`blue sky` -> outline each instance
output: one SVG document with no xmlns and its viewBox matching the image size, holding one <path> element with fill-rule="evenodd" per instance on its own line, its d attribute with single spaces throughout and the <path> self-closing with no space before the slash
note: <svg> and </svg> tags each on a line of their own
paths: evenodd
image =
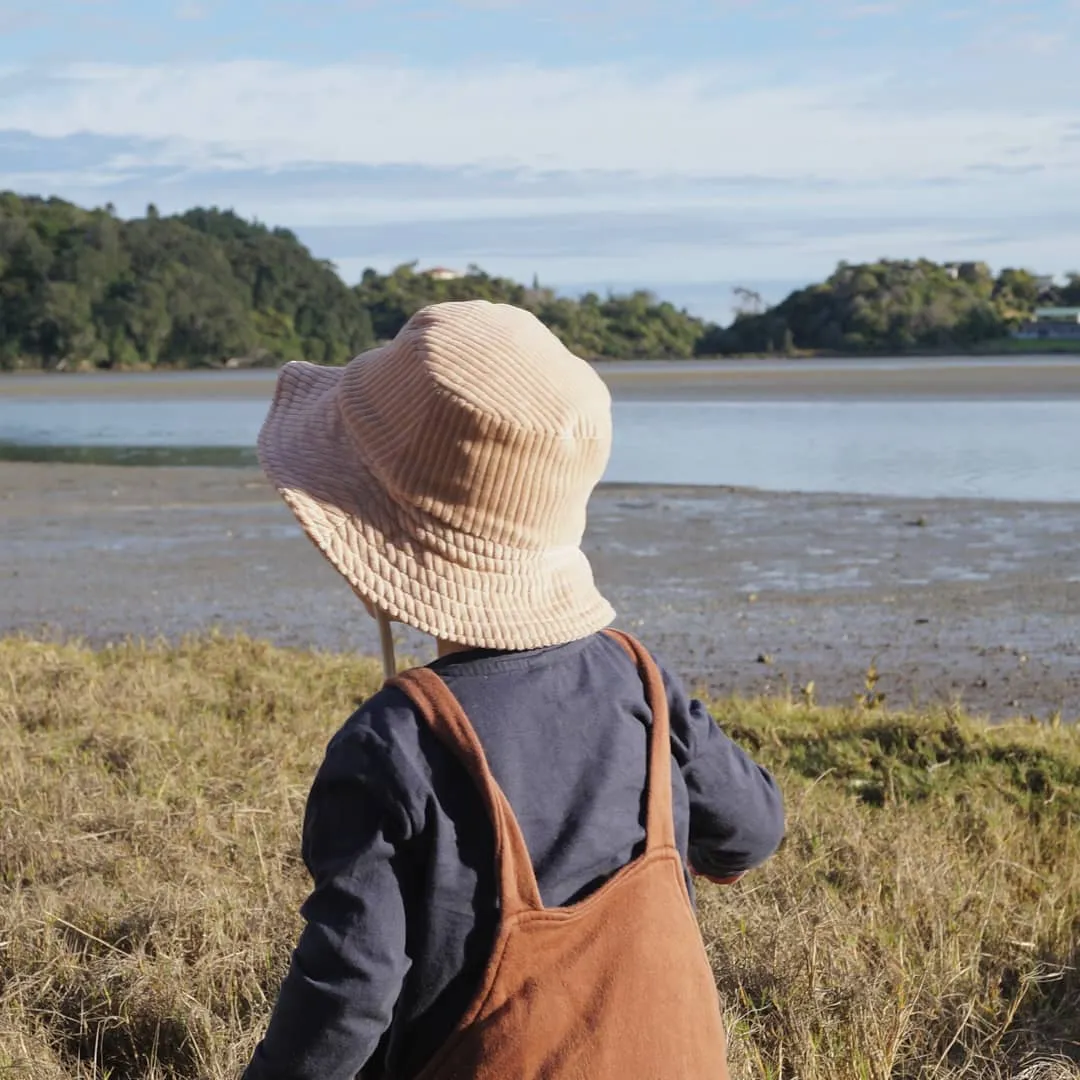
<svg viewBox="0 0 1080 1080">
<path fill-rule="evenodd" d="M 141 0 L 0 0 L 0 189 L 53 194 L 138 215 L 151 200 L 165 211 L 212 203 L 293 228 L 351 281 L 369 264 L 385 269 L 401 261 L 486 269 L 569 288 L 647 286 L 717 318 L 727 314 L 732 284 L 753 284 L 772 296 L 828 273 L 838 260 L 921 255 L 1033 267 L 1058 274 L 1080 265 L 1080 0 L 812 0 L 278 0 Z"/>
</svg>

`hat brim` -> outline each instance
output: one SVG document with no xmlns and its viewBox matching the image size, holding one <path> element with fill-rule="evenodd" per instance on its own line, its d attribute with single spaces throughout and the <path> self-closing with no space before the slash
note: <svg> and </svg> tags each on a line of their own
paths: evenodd
<svg viewBox="0 0 1080 1080">
<path fill-rule="evenodd" d="M 532 550 L 501 550 L 496 554 L 479 554 L 476 538 L 425 528 L 413 509 L 397 504 L 372 472 L 342 419 L 339 396 L 344 370 L 295 361 L 281 369 L 273 402 L 258 438 L 258 459 L 306 534 L 361 598 L 379 607 L 392 618 L 441 639 L 468 646 L 501 649 L 528 649 L 563 643 L 593 634 L 611 624 L 616 612 L 596 588 L 589 560 L 577 546 Z"/>
</svg>

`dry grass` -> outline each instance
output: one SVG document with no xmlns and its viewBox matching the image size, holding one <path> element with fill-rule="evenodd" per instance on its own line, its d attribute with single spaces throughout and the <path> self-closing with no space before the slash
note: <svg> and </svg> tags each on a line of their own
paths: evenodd
<svg viewBox="0 0 1080 1080">
<path fill-rule="evenodd" d="M 380 679 L 371 661 L 284 651 L 244 639 L 208 637 L 171 648 L 131 645 L 99 651 L 20 640 L 0 641 L 0 1004 L 0 1078 L 216 1078 L 236 1075 L 263 1027 L 299 925 L 295 912 L 308 884 L 298 857 L 298 830 L 308 783 L 331 732 Z M 790 834 L 778 857 L 737 888 L 702 888 L 701 915 L 732 1031 L 733 1074 L 743 1080 L 1077 1078 L 1080 1053 L 1080 731 L 1022 725 L 988 729 L 953 715 L 895 716 L 875 710 L 830 711 L 787 702 L 727 703 L 715 707 L 724 724 L 776 771 L 788 795 Z"/>
</svg>

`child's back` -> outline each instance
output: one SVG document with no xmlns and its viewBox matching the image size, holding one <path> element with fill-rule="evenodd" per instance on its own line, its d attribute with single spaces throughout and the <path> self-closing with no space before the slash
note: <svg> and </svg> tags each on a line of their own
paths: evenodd
<svg viewBox="0 0 1080 1080">
<path fill-rule="evenodd" d="M 387 687 L 362 707 L 334 738 L 311 794 L 304 854 L 317 886 L 304 914 L 321 929 L 304 937 L 252 1076 L 350 1076 L 367 1060 L 369 1076 L 414 1077 L 445 1042 L 479 990 L 499 925 L 493 831 L 479 790 L 452 751 L 436 737 L 400 688 Z M 545 907 L 560 907 L 583 899 L 643 850 L 649 715 L 639 671 L 618 643 L 600 634 L 567 645 L 524 653 L 470 652 L 450 655 L 432 665 L 463 707 L 522 829 Z M 669 678 L 674 826 L 677 846 L 699 873 L 732 878 L 765 860 L 780 840 L 783 818 L 779 795 L 770 779 Z M 327 937 L 335 939 L 333 972 L 327 970 Z M 353 905 L 362 889 L 363 912 Z"/>
<path fill-rule="evenodd" d="M 316 885 L 303 910 L 307 924 L 267 1033 L 247 1076 L 337 1079 L 363 1074 L 408 1080 L 449 1054 L 436 1076 L 489 1076 L 481 1064 L 520 1077 L 614 1077 L 618 1053 L 634 1053 L 641 1077 L 722 1076 L 724 1047 L 711 977 L 690 914 L 688 868 L 727 881 L 766 860 L 781 839 L 784 818 L 775 785 L 665 673 L 657 711 L 671 732 L 658 749 L 671 776 L 657 795 L 648 776 L 654 716 L 639 667 L 621 639 L 592 631 L 557 645 L 517 650 L 452 647 L 420 677 L 389 685 L 357 711 L 333 739 L 312 790 L 304 829 L 304 855 Z M 562 914 L 529 910 L 577 905 L 629 864 L 643 865 L 648 831 L 651 857 L 677 870 L 658 893 L 646 886 L 635 903 L 667 913 L 643 926 L 618 898 L 585 929 L 573 929 L 601 899 L 577 909 L 558 934 L 507 945 L 500 935 L 500 893 L 512 912 L 522 898 L 507 899 L 500 883 L 516 821 L 527 849 L 515 862 L 527 894 L 533 871 L 540 896 L 521 903 L 522 919 L 558 929 Z M 460 703 L 469 744 L 474 734 L 486 766 L 469 771 L 457 747 L 432 729 Z M 508 1004 L 481 1012 L 469 1034 L 451 1039 L 463 1017 L 479 1008 L 485 978 L 512 982 Z M 645 1011 L 640 1021 L 619 995 L 645 978 L 664 990 L 662 976 L 672 980 L 660 1003 L 633 1001 Z M 631 962 L 639 945 L 638 966 L 689 955 L 673 972 L 618 971 L 620 956 Z M 716 1067 L 694 1072 L 692 1038 L 677 1029 L 684 1018 Z M 650 1051 L 673 1063 L 687 1053 L 684 1072 L 652 1072 L 641 1058 Z M 443 704 L 426 718 L 414 699 L 433 680 Z M 504 815 L 485 802 L 485 776 L 492 776 L 509 805 Z M 569 958 L 552 974 L 543 963 L 562 948 Z M 583 993 L 590 1006 L 559 1013 L 557 1000 L 576 1002 Z M 650 1024 L 683 1000 L 687 1006 L 658 1027 Z M 496 946 L 506 967 L 501 976 L 492 965 Z M 514 1047 L 515 1023 L 531 1045 Z M 606 623 L 589 599 L 594 628 Z M 558 993 L 545 985 L 552 978 L 566 978 Z M 536 997 L 526 988 L 536 967 Z M 654 821 L 646 830 L 650 796 Z"/>
</svg>

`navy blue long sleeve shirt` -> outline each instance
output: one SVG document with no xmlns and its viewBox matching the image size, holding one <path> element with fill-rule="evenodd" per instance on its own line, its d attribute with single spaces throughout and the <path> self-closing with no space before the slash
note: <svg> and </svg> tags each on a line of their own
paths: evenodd
<svg viewBox="0 0 1080 1080">
<path fill-rule="evenodd" d="M 301 910 L 306 923 L 270 1023 L 243 1080 L 352 1080 L 357 1075 L 408 1080 L 418 1073 L 455 1027 L 478 989 L 498 927 L 493 833 L 479 793 L 458 759 L 434 736 L 402 691 L 386 687 L 362 706 L 332 739 L 308 797 L 302 851 L 315 887 Z M 527 652 L 470 651 L 445 657 L 432 665 L 462 704 L 520 823 L 546 906 L 561 906 L 585 897 L 643 850 L 649 713 L 638 671 L 619 643 L 599 634 L 565 645 Z M 783 804 L 772 778 L 723 733 L 706 711 L 665 671 L 671 713 L 673 794 L 677 841 L 689 868 L 715 878 L 735 877 L 768 859 L 783 837 Z"/>
</svg>

